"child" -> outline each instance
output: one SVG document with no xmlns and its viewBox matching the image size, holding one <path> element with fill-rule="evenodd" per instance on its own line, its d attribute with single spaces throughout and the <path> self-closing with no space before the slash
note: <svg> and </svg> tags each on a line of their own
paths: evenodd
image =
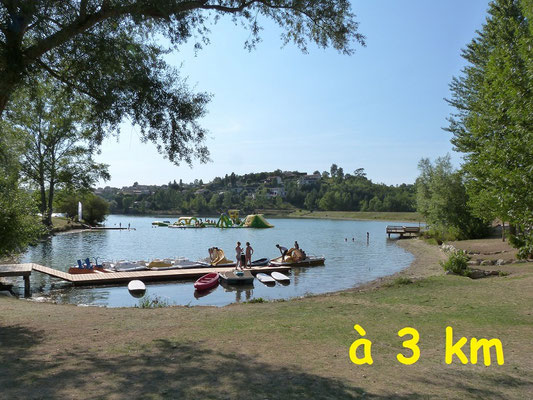
<svg viewBox="0 0 533 400">
<path fill-rule="evenodd" d="M 245 266 L 248 266 L 250 269 L 251 267 L 251 258 L 254 252 L 254 251 L 249 242 L 246 242 L 246 249 Z"/>
</svg>

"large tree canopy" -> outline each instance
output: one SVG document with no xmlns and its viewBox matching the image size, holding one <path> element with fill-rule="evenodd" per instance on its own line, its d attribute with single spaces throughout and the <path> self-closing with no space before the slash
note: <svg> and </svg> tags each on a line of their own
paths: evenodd
<svg viewBox="0 0 533 400">
<path fill-rule="evenodd" d="M 163 48 L 155 38 L 165 36 L 174 47 L 192 38 L 199 47 L 208 40 L 208 21 L 228 14 L 237 22 L 241 22 L 251 33 L 247 46 L 252 48 L 260 36 L 259 18 L 271 18 L 283 29 L 282 38 L 285 43 L 292 42 L 305 51 L 310 42 L 322 47 L 331 47 L 350 55 L 356 42 L 364 44 L 364 38 L 357 31 L 358 25 L 352 12 L 349 0 L 204 0 L 196 1 L 174 0 L 86 0 L 68 1 L 42 0 L 27 1 L 17 0 L 0 0 L 0 117 L 8 104 L 10 97 L 20 87 L 26 85 L 32 76 L 44 73 L 91 100 L 93 128 L 96 140 L 101 140 L 106 133 L 117 129 L 120 122 L 126 117 L 140 128 L 144 139 L 152 141 L 174 162 L 186 161 L 190 163 L 192 158 L 207 159 L 208 151 L 202 144 L 205 132 L 196 121 L 204 114 L 209 97 L 206 93 L 192 93 L 177 72 L 166 64 L 162 56 L 171 49 Z"/>
<path fill-rule="evenodd" d="M 457 150 L 464 153 L 465 162 L 463 166 L 472 206 L 476 213 L 487 218 L 497 217 L 517 225 L 529 226 L 533 224 L 533 130 L 533 0 L 496 0 L 490 3 L 488 18 L 482 29 L 463 52 L 463 57 L 468 63 L 459 77 L 454 78 L 451 85 L 452 97 L 449 103 L 457 110 L 450 119 L 449 131 L 453 133 L 452 142 Z"/>
</svg>

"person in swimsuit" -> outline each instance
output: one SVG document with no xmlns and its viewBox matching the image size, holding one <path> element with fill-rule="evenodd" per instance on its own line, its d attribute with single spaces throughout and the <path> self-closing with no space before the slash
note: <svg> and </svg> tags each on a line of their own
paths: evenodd
<svg viewBox="0 0 533 400">
<path fill-rule="evenodd" d="M 245 266 L 251 268 L 251 258 L 254 252 L 254 251 L 249 242 L 246 242 L 245 257 Z"/>
<path fill-rule="evenodd" d="M 236 267 L 238 269 L 242 269 L 244 265 L 245 264 L 242 264 L 241 256 L 243 255 L 243 250 L 241 247 L 241 242 L 237 242 L 237 247 L 235 248 L 236 254 L 236 262 L 237 260 Z"/>
</svg>

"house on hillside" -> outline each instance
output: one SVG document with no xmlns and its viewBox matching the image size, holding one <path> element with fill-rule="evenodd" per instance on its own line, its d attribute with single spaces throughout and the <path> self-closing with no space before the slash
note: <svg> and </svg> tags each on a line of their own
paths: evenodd
<svg viewBox="0 0 533 400">
<path fill-rule="evenodd" d="M 267 198 L 272 198 L 279 197 L 284 198 L 286 195 L 285 189 L 281 187 L 278 187 L 274 188 L 269 188 L 267 194 Z"/>
<path fill-rule="evenodd" d="M 320 181 L 322 175 L 318 174 L 313 174 L 311 175 L 305 175 L 300 177 L 298 181 L 298 185 L 301 186 L 310 185 L 315 184 Z"/>
</svg>

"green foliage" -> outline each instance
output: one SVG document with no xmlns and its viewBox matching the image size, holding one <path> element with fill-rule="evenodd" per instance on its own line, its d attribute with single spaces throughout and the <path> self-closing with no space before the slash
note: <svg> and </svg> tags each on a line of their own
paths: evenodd
<svg viewBox="0 0 533 400">
<path fill-rule="evenodd" d="M 533 233 L 531 230 L 527 231 L 519 230 L 514 235 L 510 235 L 509 240 L 512 246 L 518 249 L 517 257 L 520 259 L 529 259 L 533 258 Z"/>
<path fill-rule="evenodd" d="M 20 159 L 20 166 L 23 177 L 38 190 L 40 209 L 45 223 L 50 226 L 55 193 L 59 188 L 67 187 L 73 190 L 87 189 L 99 179 L 108 179 L 107 165 L 95 163 L 92 158 L 96 152 L 93 144 L 91 125 L 88 121 L 88 114 L 91 107 L 85 98 L 73 96 L 71 92 L 44 79 L 34 81 L 32 87 L 18 91 L 5 115 L 4 126 L 23 143 L 23 150 Z"/>
<path fill-rule="evenodd" d="M 76 219 L 78 214 L 78 202 L 82 202 L 82 217 L 85 222 L 91 225 L 95 225 L 104 221 L 109 212 L 110 206 L 106 200 L 90 192 L 83 192 L 63 191 L 58 194 L 57 205 L 59 211 L 66 214 L 69 218 Z"/>
<path fill-rule="evenodd" d="M 260 297 L 258 298 L 254 298 L 243 303 L 251 304 L 260 303 L 265 303 L 268 301 Z"/>
<path fill-rule="evenodd" d="M 0 175 L 0 256 L 6 256 L 14 252 L 21 252 L 27 245 L 32 243 L 38 239 L 38 237 L 46 232 L 37 215 L 37 209 L 29 194 L 23 190 L 19 189 L 17 180 Z"/>
<path fill-rule="evenodd" d="M 0 117 L 13 94 L 37 75 L 46 74 L 73 92 L 90 98 L 92 109 L 90 116 L 94 140 L 99 143 L 110 132 L 119 130 L 120 123 L 126 118 L 138 127 L 144 140 L 153 141 L 172 163 L 191 162 L 194 157 L 206 162 L 209 152 L 203 144 L 207 132 L 197 122 L 205 113 L 205 107 L 211 96 L 205 93 L 192 93 L 182 77 L 166 63 L 165 58 L 170 51 L 193 39 L 197 50 L 207 43 L 211 25 L 223 16 L 242 22 L 242 26 L 251 32 L 245 44 L 251 50 L 259 40 L 261 29 L 259 21 L 270 19 L 281 28 L 283 43 L 293 43 L 305 52 L 309 42 L 323 48 L 332 47 L 345 54 L 352 54 L 354 42 L 364 44 L 364 37 L 358 33 L 358 25 L 348 0 L 323 0 L 308 2 L 297 1 L 288 3 L 282 0 L 256 1 L 221 0 L 216 2 L 201 1 L 91 0 L 66 3 L 47 0 L 34 0 L 23 2 L 0 1 L 0 25 L 3 33 L 0 39 Z M 168 48 L 161 46 L 162 42 L 168 43 Z"/>
<path fill-rule="evenodd" d="M 469 275 L 471 271 L 468 265 L 469 257 L 462 251 L 454 251 L 449 254 L 448 259 L 444 262 L 440 262 L 441 266 L 443 267 L 445 271 L 449 271 L 459 275 L 465 276 Z"/>
<path fill-rule="evenodd" d="M 346 173 L 338 174 L 343 169 L 338 166 L 334 177 L 324 177 L 312 184 L 301 184 L 299 178 L 306 174 L 295 171 L 286 173 L 278 171 L 237 175 L 233 173 L 223 178 L 217 177 L 205 184 L 174 184 L 170 182 L 166 186 L 153 189 L 150 193 L 134 194 L 111 191 L 102 195 L 111 203 L 111 213 L 137 213 L 166 211 L 184 213 L 219 214 L 233 208 L 249 213 L 264 209 L 289 210 L 296 208 L 309 210 L 344 211 L 381 211 L 402 212 L 414 211 L 415 190 L 413 185 L 388 186 L 374 183 L 365 176 L 363 169 L 356 170 L 354 175 Z M 275 188 L 282 188 L 286 195 L 273 195 Z M 282 177 L 282 182 L 278 184 L 274 177 Z M 270 182 L 276 181 L 275 185 Z"/>
<path fill-rule="evenodd" d="M 31 195 L 19 187 L 19 169 L 18 158 L 21 147 L 20 142 L 5 129 L 5 125 L 0 121 L 0 257 L 9 255 L 16 252 L 21 252 L 29 244 L 36 240 L 46 232 L 37 215 L 37 210 Z"/>
<path fill-rule="evenodd" d="M 419 169 L 421 173 L 416 182 L 417 196 L 417 211 L 424 216 L 429 228 L 427 235 L 432 236 L 439 240 L 452 240 L 482 237 L 488 233 L 487 223 L 473 215 L 468 204 L 468 196 L 460 173 L 452 169 L 449 155 L 437 159 L 433 165 L 428 159 L 422 159 L 419 163 Z"/>
<path fill-rule="evenodd" d="M 397 277 L 391 282 L 385 285 L 387 287 L 391 287 L 407 285 L 414 283 L 411 279 L 404 277 Z"/>
<path fill-rule="evenodd" d="M 167 300 L 163 299 L 158 296 L 154 296 L 153 298 L 147 295 L 148 296 L 143 296 L 139 301 L 138 308 L 144 308 L 142 309 L 153 308 L 161 308 L 168 307 L 171 305 Z"/>
<path fill-rule="evenodd" d="M 470 204 L 475 214 L 486 219 L 498 218 L 527 230 L 533 226 L 533 193 L 530 189 L 533 185 L 533 83 L 533 0 L 495 0 L 490 3 L 486 22 L 476 36 L 463 52 L 462 56 L 468 63 L 459 77 L 454 78 L 450 86 L 453 97 L 448 101 L 457 111 L 451 116 L 448 129 L 453 135 L 452 141 L 456 150 L 464 154 L 463 170 L 465 175 Z M 518 246 L 526 246 L 524 254 L 528 252 L 528 239 L 518 238 L 513 243 Z"/>
</svg>

